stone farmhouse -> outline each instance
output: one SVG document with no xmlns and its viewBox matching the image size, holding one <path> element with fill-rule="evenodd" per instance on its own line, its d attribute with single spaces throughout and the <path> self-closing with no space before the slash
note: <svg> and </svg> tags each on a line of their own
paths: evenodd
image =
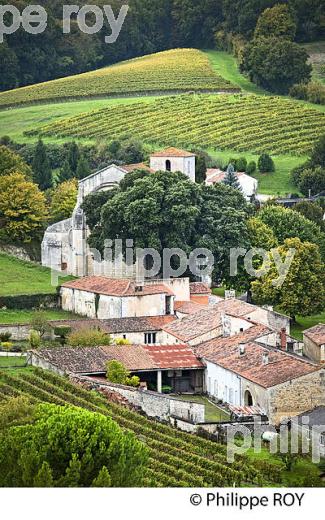
<svg viewBox="0 0 325 520">
<path fill-rule="evenodd" d="M 196 155 L 189 152 L 175 148 L 168 148 L 162 151 L 152 154 L 150 158 L 150 168 L 144 163 L 120 166 L 113 164 L 87 177 L 79 182 L 78 196 L 77 203 L 71 218 L 52 225 L 46 230 L 42 244 L 42 265 L 49 267 L 57 271 L 81 277 L 95 274 L 104 274 L 108 276 L 114 272 L 114 277 L 135 277 L 135 266 L 126 266 L 123 262 L 119 273 L 109 263 L 105 267 L 106 271 L 103 273 L 103 264 L 90 250 L 87 241 L 89 233 L 84 212 L 81 207 L 87 195 L 97 192 L 110 190 L 117 186 L 128 173 L 140 169 L 146 169 L 151 172 L 162 171 L 182 172 L 195 182 L 195 167 Z"/>
<path fill-rule="evenodd" d="M 239 172 L 235 174 L 240 184 L 241 190 L 247 201 L 251 201 L 253 197 L 256 197 L 258 189 L 258 181 L 254 178 L 242 172 Z M 207 170 L 206 186 L 210 186 L 215 184 L 224 182 L 227 173 L 219 169 L 211 168 Z"/>
<path fill-rule="evenodd" d="M 304 351 L 307 356 L 314 361 L 318 363 L 325 363 L 325 324 L 319 324 L 303 332 L 304 340 Z"/>
</svg>

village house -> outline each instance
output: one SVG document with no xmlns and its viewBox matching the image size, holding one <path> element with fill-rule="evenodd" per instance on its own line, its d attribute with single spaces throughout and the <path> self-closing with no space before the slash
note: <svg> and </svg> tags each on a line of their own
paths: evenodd
<svg viewBox="0 0 325 520">
<path fill-rule="evenodd" d="M 325 324 L 319 324 L 303 332 L 304 350 L 304 354 L 309 358 L 314 361 L 318 363 L 325 363 Z"/>
<path fill-rule="evenodd" d="M 258 181 L 254 178 L 242 172 L 237 172 L 235 174 L 239 182 L 241 190 L 247 201 L 251 201 L 257 194 L 258 186 Z M 211 168 L 207 170 L 206 185 L 209 186 L 219 183 L 223 183 L 225 179 L 227 173 L 219 169 Z"/>
<path fill-rule="evenodd" d="M 150 167 L 143 163 L 120 166 L 113 164 L 79 181 L 78 196 L 77 203 L 71 218 L 51 225 L 46 231 L 42 243 L 42 264 L 58 272 L 63 272 L 79 277 L 93 275 L 101 275 L 119 277 L 134 277 L 139 266 L 134 265 L 128 266 L 121 260 L 118 268 L 108 260 L 103 265 L 103 259 L 98 257 L 90 250 L 87 240 L 90 234 L 84 212 L 81 206 L 87 196 L 92 193 L 110 190 L 117 186 L 130 172 L 144 168 L 150 172 L 163 171 L 181 172 L 188 176 L 191 181 L 195 182 L 195 168 L 196 158 L 195 154 L 175 148 L 168 148 L 162 151 L 152 154 L 150 158 Z"/>
<path fill-rule="evenodd" d="M 104 319 L 172 315 L 174 314 L 174 303 L 175 295 L 173 291 L 163 283 L 146 285 L 138 284 L 132 280 L 122 279 L 114 279 L 92 276 L 94 277 L 87 277 L 64 283 L 61 287 L 60 292 L 62 309 L 68 311 L 90 318 Z"/>
<path fill-rule="evenodd" d="M 283 420 L 290 418 L 325 402 L 325 371 L 319 366 L 301 357 L 270 345 L 274 342 L 274 332 L 263 325 L 256 325 L 234 336 L 217 338 L 201 344 L 194 348 L 195 353 L 206 365 L 205 376 L 206 392 L 215 399 L 236 406 L 258 407 L 264 415 L 268 417 L 271 424 L 278 424 Z"/>
<path fill-rule="evenodd" d="M 107 334 L 114 340 L 122 339 L 127 341 L 131 344 L 155 345 L 164 343 L 166 334 L 163 330 L 164 326 L 177 319 L 176 316 L 167 315 L 163 316 L 139 317 L 128 318 L 110 319 L 99 320 L 97 319 L 79 320 L 67 320 L 53 321 L 49 322 L 52 332 L 51 339 L 55 338 L 54 330 L 63 326 L 70 328 L 72 332 L 84 329 L 92 329 L 99 330 Z"/>
<path fill-rule="evenodd" d="M 146 382 L 148 386 L 161 394 L 164 386 L 170 387 L 170 391 L 177 393 L 203 393 L 203 377 L 204 365 L 187 345 L 173 345 L 157 346 L 139 345 L 72 348 L 67 347 L 44 349 L 29 352 L 29 361 L 31 365 L 54 371 L 61 375 L 70 374 L 97 377 L 105 377 L 107 370 L 106 366 L 109 361 L 115 360 L 123 364 L 132 374 L 140 377 L 142 383 Z"/>
<path fill-rule="evenodd" d="M 299 435 L 302 439 L 311 443 L 313 453 L 315 456 L 318 449 L 320 457 L 325 457 L 325 406 L 319 406 L 311 410 L 307 411 L 294 418 L 291 422 L 296 426 Z"/>
</svg>

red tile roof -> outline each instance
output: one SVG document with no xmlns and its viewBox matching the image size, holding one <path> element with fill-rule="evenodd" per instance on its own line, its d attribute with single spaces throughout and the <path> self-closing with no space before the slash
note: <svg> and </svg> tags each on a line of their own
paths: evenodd
<svg viewBox="0 0 325 520">
<path fill-rule="evenodd" d="M 129 296 L 136 296 L 161 294 L 175 295 L 168 287 L 163 284 L 149 285 L 144 285 L 141 291 L 136 291 L 136 283 L 133 281 L 125 279 L 113 279 L 104 277 L 90 276 L 67 282 L 61 285 L 62 287 L 84 291 L 99 294 L 122 297 Z"/>
<path fill-rule="evenodd" d="M 112 346 L 74 348 L 66 347 L 43 349 L 34 352 L 35 355 L 66 372 L 84 374 L 105 373 L 107 361 L 116 360 L 122 363 L 126 368 L 132 372 L 137 371 L 146 371 L 164 369 L 203 368 L 204 366 L 202 362 L 198 360 L 191 349 L 185 345 L 161 346 L 141 346 L 137 345 L 119 346 Z"/>
<path fill-rule="evenodd" d="M 319 324 L 315 326 L 304 331 L 303 334 L 310 339 L 317 345 L 321 345 L 325 344 L 325 324 Z"/>
<path fill-rule="evenodd" d="M 208 285 L 202 282 L 193 282 L 195 283 L 190 283 L 190 294 L 193 295 L 206 295 L 206 294 L 210 295 L 212 291 L 211 290 Z"/>
<path fill-rule="evenodd" d="M 174 306 L 174 310 L 182 314 L 188 314 L 186 315 L 194 314 L 198 312 L 207 308 L 205 305 L 190 301 L 178 301 L 180 302 L 175 302 Z"/>
<path fill-rule="evenodd" d="M 196 154 L 190 152 L 179 149 L 173 147 L 169 147 L 161 151 L 156 152 L 152 154 L 151 153 L 151 157 L 194 157 L 195 155 Z"/>
<path fill-rule="evenodd" d="M 198 368 L 203 368 L 204 366 L 202 362 L 196 357 L 191 348 L 185 345 L 160 346 L 155 345 L 153 346 L 148 346 L 142 347 L 147 351 L 154 362 L 159 368 L 165 369 Z"/>
<path fill-rule="evenodd" d="M 225 369 L 235 373 L 246 379 L 255 383 L 264 388 L 269 388 L 314 372 L 319 370 L 320 367 L 304 359 L 274 348 L 267 348 L 255 342 L 249 342 L 245 344 L 245 353 L 240 356 L 239 349 L 240 339 L 236 336 L 233 341 L 230 337 L 227 345 L 225 341 L 220 341 L 210 342 L 211 351 L 203 355 L 204 359 L 220 366 Z M 268 364 L 264 364 L 263 359 L 263 354 L 269 354 Z"/>
<path fill-rule="evenodd" d="M 243 317 L 251 314 L 259 309 L 259 307 L 237 299 L 232 299 L 226 300 L 222 300 L 215 305 L 215 309 L 219 311 L 236 317 Z"/>
<path fill-rule="evenodd" d="M 190 341 L 221 326 L 222 324 L 222 314 L 216 310 L 216 305 L 212 308 L 205 309 L 182 319 L 174 322 L 164 327 L 164 330 L 180 340 L 186 342 Z"/>
</svg>

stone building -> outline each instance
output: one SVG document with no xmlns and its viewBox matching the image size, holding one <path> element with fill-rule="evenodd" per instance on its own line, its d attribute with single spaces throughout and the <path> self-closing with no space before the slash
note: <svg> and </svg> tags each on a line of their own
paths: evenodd
<svg viewBox="0 0 325 520">
<path fill-rule="evenodd" d="M 312 360 L 318 363 L 325 363 L 325 324 L 319 324 L 303 332 L 304 346 L 304 354 Z"/>
<path fill-rule="evenodd" d="M 206 366 L 205 376 L 206 392 L 215 399 L 236 406 L 258 407 L 263 415 L 267 416 L 271 424 L 277 425 L 283 420 L 293 417 L 316 406 L 324 404 L 325 396 L 325 371 L 320 366 L 294 354 L 273 346 L 275 332 L 262 325 L 255 325 L 241 333 L 230 337 L 220 337 L 198 345 L 193 350 Z"/>
<path fill-rule="evenodd" d="M 145 169 L 150 172 L 163 171 L 180 171 L 186 175 L 195 183 L 195 154 L 174 148 L 169 148 L 160 152 L 154 153 L 150 158 L 150 167 L 143 163 L 130 165 L 118 166 L 113 164 L 87 177 L 79 182 L 77 203 L 71 218 L 51 225 L 46 231 L 42 243 L 42 264 L 56 271 L 81 277 L 95 274 L 100 275 L 119 277 L 134 277 L 136 266 L 126 266 L 122 261 L 119 269 L 107 261 L 105 266 L 100 258 L 91 251 L 87 243 L 89 233 L 84 212 L 81 206 L 87 195 L 97 192 L 110 190 L 117 186 L 128 173 L 136 170 Z"/>
</svg>

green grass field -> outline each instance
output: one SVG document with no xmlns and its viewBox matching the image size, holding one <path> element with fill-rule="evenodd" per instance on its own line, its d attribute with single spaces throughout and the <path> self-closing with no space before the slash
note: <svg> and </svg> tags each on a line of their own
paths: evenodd
<svg viewBox="0 0 325 520">
<path fill-rule="evenodd" d="M 320 323 L 325 323 L 325 311 L 320 314 L 307 317 L 299 317 L 301 316 L 296 317 L 296 322 L 291 328 L 291 332 L 294 337 L 302 341 L 303 337 L 303 336 L 302 332 L 307 329 L 312 327 Z"/>
<path fill-rule="evenodd" d="M 56 288 L 51 283 L 51 272 L 49 268 L 42 267 L 37 264 L 26 262 L 7 255 L 0 253 L 0 296 L 8 296 L 38 294 L 52 294 L 56 292 Z"/>
<path fill-rule="evenodd" d="M 36 311 L 25 309 L 27 310 L 6 309 L 8 310 L 0 309 L 0 324 L 26 324 L 30 323 Z M 82 317 L 59 309 L 47 309 L 43 310 L 45 318 L 50 321 L 51 320 L 55 320 L 82 319 Z"/>
<path fill-rule="evenodd" d="M 318 41 L 305 44 L 303 46 L 306 50 L 310 56 L 310 60 L 313 67 L 313 79 L 320 81 L 325 84 L 325 40 L 323 41 Z"/>
<path fill-rule="evenodd" d="M 24 367 L 26 364 L 26 356 L 14 356 L 16 357 L 10 356 L 0 356 L 0 369 L 5 368 L 15 368 Z"/>
<path fill-rule="evenodd" d="M 211 92 L 232 90 L 236 88 L 226 79 L 219 75 L 211 65 L 208 56 L 196 49 L 173 49 L 170 50 L 134 59 L 93 71 L 0 93 L 0 107 L 13 106 L 26 103 L 45 102 L 53 100 L 63 100 L 76 99 L 84 97 L 107 97 L 111 96 L 120 97 L 124 95 L 140 94 L 145 95 L 152 93 L 197 91 L 198 92 Z"/>
<path fill-rule="evenodd" d="M 205 405 L 205 422 L 217 422 L 228 421 L 230 417 L 228 413 L 221 408 L 215 405 L 204 396 L 188 395 L 176 395 L 177 399 L 181 399 L 181 400 L 193 402 Z"/>
</svg>

